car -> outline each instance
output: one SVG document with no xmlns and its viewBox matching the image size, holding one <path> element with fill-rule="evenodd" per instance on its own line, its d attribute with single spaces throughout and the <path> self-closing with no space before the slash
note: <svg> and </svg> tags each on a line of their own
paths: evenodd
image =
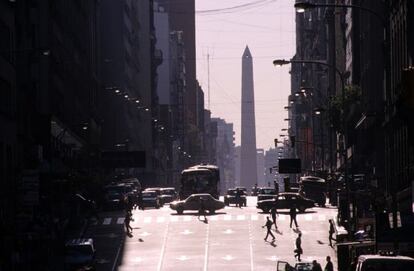
<svg viewBox="0 0 414 271">
<path fill-rule="evenodd" d="M 398 256 L 376 255 L 359 255 L 357 266 L 355 271 L 372 271 L 395 270 L 414 270 L 414 259 L 410 257 L 404 256 Z"/>
<path fill-rule="evenodd" d="M 230 189 L 228 189 L 226 194 L 224 197 L 224 202 L 226 206 L 229 206 L 231 204 L 239 204 L 243 206 L 246 206 L 247 202 L 246 197 L 246 192 L 242 190 L 238 190 L 234 188 Z M 239 202 L 237 202 L 237 198 L 236 196 L 238 192 L 240 193 L 240 197 Z"/>
<path fill-rule="evenodd" d="M 174 187 L 169 187 L 165 188 L 161 188 L 160 191 L 161 194 L 160 197 L 161 204 L 169 203 L 178 199 L 178 195 Z"/>
<path fill-rule="evenodd" d="M 262 210 L 265 213 L 269 212 L 272 207 L 274 207 L 277 209 L 289 209 L 295 205 L 299 211 L 299 212 L 303 213 L 306 209 L 311 208 L 315 206 L 315 202 L 312 200 L 306 198 L 298 193 L 286 192 L 284 193 L 279 193 L 275 198 L 263 200 L 257 202 L 257 208 Z"/>
<path fill-rule="evenodd" d="M 94 243 L 92 238 L 82 238 L 80 239 L 74 239 L 68 240 L 65 244 L 65 256 L 64 258 L 65 270 L 94 270 L 95 250 Z"/>
<path fill-rule="evenodd" d="M 257 196 L 259 188 L 260 187 L 255 186 L 253 188 L 252 186 L 251 192 L 251 196 Z"/>
<path fill-rule="evenodd" d="M 294 267 L 289 264 L 288 262 L 282 261 L 278 261 L 277 264 L 277 271 L 311 271 L 313 267 L 313 266 L 312 262 L 304 261 L 295 263 L 295 265 Z"/>
<path fill-rule="evenodd" d="M 140 181 L 136 178 L 126 178 L 128 179 L 124 179 L 120 182 L 126 184 L 127 184 L 132 186 L 134 190 L 141 191 L 142 188 L 141 185 Z"/>
<path fill-rule="evenodd" d="M 163 205 L 161 205 L 159 197 L 156 191 L 148 190 L 144 190 L 141 194 L 141 206 L 139 206 L 143 209 L 147 207 L 153 207 L 157 209 L 158 209 Z"/>
<path fill-rule="evenodd" d="M 127 186 L 123 184 L 111 184 L 109 185 L 104 187 L 104 200 L 103 204 L 105 209 L 121 209 L 125 207 L 126 200 L 127 198 L 127 194 L 129 190 L 128 186 Z"/>
<path fill-rule="evenodd" d="M 274 188 L 266 187 L 264 188 L 259 188 L 257 194 L 257 201 L 268 199 L 270 199 L 274 198 L 275 195 L 277 195 L 276 190 Z"/>
<path fill-rule="evenodd" d="M 195 211 L 199 210 L 200 206 L 200 200 L 202 199 L 204 202 L 205 208 L 210 214 L 214 214 L 217 210 L 222 209 L 225 207 L 225 203 L 214 198 L 209 194 L 204 193 L 202 194 L 194 194 L 190 195 L 187 199 L 181 201 L 177 201 L 171 202 L 170 207 L 173 210 L 177 211 L 178 214 L 182 214 L 184 211 L 189 210 Z"/>
</svg>

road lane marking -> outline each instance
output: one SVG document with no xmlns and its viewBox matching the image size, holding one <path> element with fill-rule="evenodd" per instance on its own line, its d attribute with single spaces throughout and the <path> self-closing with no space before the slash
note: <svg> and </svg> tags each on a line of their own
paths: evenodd
<svg viewBox="0 0 414 271">
<path fill-rule="evenodd" d="M 183 220 L 186 221 L 192 221 L 193 217 L 191 216 L 185 216 Z"/>
<path fill-rule="evenodd" d="M 167 241 L 169 228 L 170 223 L 167 223 L 166 229 L 165 230 L 163 244 L 161 250 L 160 257 L 158 265 L 157 271 L 161 271 L 162 269 L 163 260 L 165 253 L 165 249 Z"/>
<path fill-rule="evenodd" d="M 254 269 L 254 265 L 253 252 L 253 241 L 252 243 L 253 235 L 251 226 L 251 222 L 250 220 L 248 224 L 249 228 L 249 245 L 250 259 L 250 263 L 251 271 L 255 270 Z"/>
<path fill-rule="evenodd" d="M 211 221 L 218 221 L 218 216 L 212 216 L 208 219 Z"/>
<path fill-rule="evenodd" d="M 226 255 L 227 256 L 223 257 L 221 258 L 228 261 L 234 260 L 232 259 L 236 259 L 234 257 L 230 255 Z"/>
<path fill-rule="evenodd" d="M 105 218 L 103 222 L 103 225 L 109 225 L 111 222 L 112 218 Z"/>
<path fill-rule="evenodd" d="M 230 229 L 228 229 L 224 231 L 222 232 L 226 234 L 230 234 L 234 233 L 234 231 Z"/>
<path fill-rule="evenodd" d="M 182 232 L 181 233 L 181 234 L 186 235 L 192 234 L 193 232 L 187 229 Z"/>
<path fill-rule="evenodd" d="M 204 262 L 204 269 L 202 270 L 207 271 L 208 269 L 208 265 L 209 249 L 209 230 L 210 224 L 207 224 L 206 235 L 205 249 Z"/>
<path fill-rule="evenodd" d="M 156 219 L 157 223 L 159 223 L 165 222 L 165 217 L 157 217 L 157 221 Z"/>
<path fill-rule="evenodd" d="M 251 215 L 251 220 L 257 221 L 258 219 L 258 215 Z"/>
<path fill-rule="evenodd" d="M 144 223 L 150 223 L 152 221 L 152 217 L 145 217 L 144 219 Z"/>
<path fill-rule="evenodd" d="M 179 261 L 184 261 L 190 259 L 188 256 L 184 255 L 181 256 L 175 259 L 181 260 Z"/>
<path fill-rule="evenodd" d="M 117 220 L 117 224 L 123 224 L 125 219 L 124 217 L 119 217 Z"/>
<path fill-rule="evenodd" d="M 138 234 L 140 236 L 145 237 L 151 235 L 151 233 L 145 231 L 145 232 Z"/>
<path fill-rule="evenodd" d="M 224 218 L 225 221 L 230 221 L 232 217 L 231 215 L 225 215 Z"/>
<path fill-rule="evenodd" d="M 321 221 L 325 221 L 326 220 L 326 216 L 322 214 L 319 214 L 318 216 L 318 220 Z"/>
<path fill-rule="evenodd" d="M 170 219 L 171 222 L 177 222 L 178 221 L 178 217 L 176 216 L 171 216 Z"/>
<path fill-rule="evenodd" d="M 278 220 L 283 221 L 287 220 L 286 219 L 286 216 L 282 215 L 284 216 L 280 216 L 279 215 Z"/>
<path fill-rule="evenodd" d="M 240 220 L 245 220 L 246 216 L 245 218 L 245 215 L 237 215 L 237 218 L 235 219 Z"/>
<path fill-rule="evenodd" d="M 308 221 L 312 221 L 312 215 L 308 214 L 305 215 L 305 220 Z"/>
<path fill-rule="evenodd" d="M 275 261 L 274 262 L 278 261 L 279 258 L 278 257 L 273 255 L 273 256 L 265 258 L 271 261 Z"/>
</svg>

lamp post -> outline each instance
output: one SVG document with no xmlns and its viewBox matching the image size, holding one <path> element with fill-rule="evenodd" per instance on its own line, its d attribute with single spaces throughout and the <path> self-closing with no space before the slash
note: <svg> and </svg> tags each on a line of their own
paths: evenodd
<svg viewBox="0 0 414 271">
<path fill-rule="evenodd" d="M 343 142 L 342 147 L 344 149 L 339 151 L 342 156 L 344 169 L 344 176 L 346 187 L 346 192 L 347 202 L 349 203 L 350 196 L 349 189 L 347 162 L 346 143 L 347 133 L 347 129 L 344 117 L 345 110 L 344 106 L 345 96 L 345 87 L 344 76 L 337 67 L 328 63 L 322 61 L 314 60 L 293 59 L 289 60 L 281 59 L 277 59 L 272 62 L 276 66 L 280 66 L 289 64 L 293 63 L 306 64 L 315 64 L 325 66 L 329 68 L 334 70 L 339 76 L 341 83 L 341 94 L 343 103 L 341 110 L 341 124 L 343 131 Z M 304 9 L 304 6 L 300 7 Z M 301 4 L 305 5 L 304 2 Z M 296 6 L 298 3 L 294 5 Z M 305 6 L 308 7 L 310 6 Z"/>
</svg>

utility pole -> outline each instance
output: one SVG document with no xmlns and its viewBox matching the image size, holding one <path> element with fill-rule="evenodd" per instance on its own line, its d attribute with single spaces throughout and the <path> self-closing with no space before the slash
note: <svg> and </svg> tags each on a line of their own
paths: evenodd
<svg viewBox="0 0 414 271">
<path fill-rule="evenodd" d="M 208 104 L 207 109 L 210 110 L 210 56 L 208 51 L 207 56 L 207 65 L 208 81 Z"/>
</svg>

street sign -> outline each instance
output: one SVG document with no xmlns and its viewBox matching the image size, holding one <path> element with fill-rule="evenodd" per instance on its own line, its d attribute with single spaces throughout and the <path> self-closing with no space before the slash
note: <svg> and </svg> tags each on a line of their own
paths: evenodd
<svg viewBox="0 0 414 271">
<path fill-rule="evenodd" d="M 279 159 L 279 164 L 278 169 L 279 167 L 279 173 L 301 173 L 301 160 L 299 159 Z"/>
</svg>

